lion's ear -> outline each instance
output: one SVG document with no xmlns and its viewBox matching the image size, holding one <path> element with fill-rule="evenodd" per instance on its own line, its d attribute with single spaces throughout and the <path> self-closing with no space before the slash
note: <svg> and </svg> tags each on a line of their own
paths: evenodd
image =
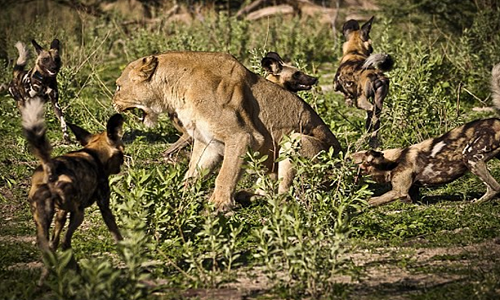
<svg viewBox="0 0 500 300">
<path fill-rule="evenodd" d="M 132 73 L 133 79 L 135 81 L 144 81 L 149 80 L 155 71 L 157 67 L 158 63 L 158 58 L 155 56 L 150 56 L 143 58 L 139 66 L 134 69 Z"/>
</svg>

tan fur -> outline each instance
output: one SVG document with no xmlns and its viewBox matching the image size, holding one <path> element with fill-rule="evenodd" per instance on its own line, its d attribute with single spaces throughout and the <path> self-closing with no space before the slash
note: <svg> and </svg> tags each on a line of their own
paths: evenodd
<svg viewBox="0 0 500 300">
<path fill-rule="evenodd" d="M 297 68 L 283 62 L 279 54 L 270 51 L 261 61 L 261 66 L 268 74 L 265 79 L 277 84 L 288 91 L 295 92 L 302 90 L 307 90 L 311 89 L 313 85 L 317 83 L 318 78 L 306 74 Z M 193 140 L 186 131 L 178 118 L 177 114 L 171 114 L 170 117 L 175 128 L 184 134 L 163 153 L 167 157 L 180 150 L 193 142 Z"/>
<path fill-rule="evenodd" d="M 153 125 L 158 115 L 162 113 L 175 114 L 194 141 L 190 163 L 186 178 L 199 176 L 199 168 L 212 170 L 222 162 L 215 184 L 215 189 L 210 200 L 220 210 L 230 209 L 234 203 L 233 197 L 240 174 L 244 156 L 249 148 L 263 155 L 268 155 L 266 166 L 270 172 L 277 173 L 280 166 L 274 161 L 278 154 L 282 137 L 293 132 L 300 134 L 303 147 L 302 155 L 313 158 L 319 151 L 334 147 L 336 152 L 340 151 L 340 146 L 336 138 L 321 119 L 308 104 L 294 94 L 267 80 L 251 72 L 230 55 L 222 53 L 196 52 L 170 52 L 159 55 L 145 57 L 130 63 L 116 81 L 117 87 L 113 100 L 113 106 L 118 112 L 137 107 L 144 111 L 144 124 Z M 288 190 L 287 182 L 281 182 L 280 190 Z M 280 170 L 280 174 L 294 172 L 290 168 L 287 172 Z"/>
<path fill-rule="evenodd" d="M 71 247 L 71 238 L 74 232 L 83 221 L 85 208 L 97 202 L 102 215 L 105 222 L 116 241 L 122 239 L 113 215 L 109 207 L 109 188 L 108 175 L 119 173 L 123 158 L 122 128 L 123 118 L 117 114 L 109 119 L 106 131 L 98 134 L 91 134 L 76 125 L 68 124 L 84 147 L 83 149 L 52 158 L 50 154 L 51 148 L 45 134 L 46 129 L 43 119 L 43 102 L 38 98 L 33 98 L 22 107 L 23 127 L 26 137 L 36 157 L 40 160 L 41 164 L 35 171 L 32 177 L 32 184 L 28 196 L 37 231 L 37 243 L 43 253 L 56 250 L 58 246 L 62 229 L 65 224 L 68 212 L 71 216 L 68 229 L 62 243 L 62 248 L 67 249 Z M 49 243 L 49 228 L 55 214 L 56 220 L 52 237 Z M 40 285 L 49 272 L 45 269 L 39 283 Z"/>
<path fill-rule="evenodd" d="M 277 84 L 291 92 L 297 92 L 303 90 L 310 90 L 317 82 L 318 78 L 305 74 L 304 72 L 293 66 L 284 62 L 277 52 L 269 52 L 261 61 L 261 66 L 267 73 L 266 79 Z"/>
</svg>

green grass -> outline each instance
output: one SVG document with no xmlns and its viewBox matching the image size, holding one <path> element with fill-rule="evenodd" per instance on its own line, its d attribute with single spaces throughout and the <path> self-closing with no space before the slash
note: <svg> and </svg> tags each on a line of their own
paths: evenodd
<svg viewBox="0 0 500 300">
<path fill-rule="evenodd" d="M 87 209 L 84 223 L 74 235 L 72 251 L 45 258 L 52 273 L 43 287 L 35 287 L 41 270 L 36 267 L 20 267 L 42 261 L 36 246 L 23 238 L 36 235 L 27 199 L 31 173 L 37 165 L 22 135 L 18 111 L 8 94 L 0 96 L 0 242 L 0 299 L 193 299 L 195 294 L 220 299 L 234 287 L 247 299 L 386 299 L 393 296 L 399 299 L 494 299 L 500 296 L 497 240 L 500 235 L 500 208 L 498 200 L 474 206 L 470 201 L 484 192 L 485 187 L 476 177 L 468 175 L 446 186 L 422 190 L 417 204 L 394 203 L 378 208 L 367 208 L 366 201 L 372 193 L 379 194 L 388 187 L 354 184 L 356 169 L 350 162 L 327 153 L 314 162 L 302 159 L 292 152 L 287 153 L 300 172 L 289 194 L 277 195 L 273 192 L 276 184 L 265 177 L 259 159 L 252 153 L 247 153 L 247 170 L 237 187 L 241 190 L 254 190 L 258 185 L 269 193 L 230 215 L 215 215 L 208 201 L 214 185 L 214 176 L 185 186 L 183 177 L 188 165 L 189 148 L 172 162 L 164 159 L 162 153 L 179 135 L 165 115 L 156 128 L 146 128 L 127 112 L 124 139 L 126 146 L 125 164 L 120 174 L 112 177 L 111 205 L 126 240 L 115 246 L 96 206 Z M 196 22 L 191 25 L 160 23 L 151 26 L 123 25 L 120 17 L 72 19 L 60 27 L 63 16 L 55 15 L 41 31 L 41 17 L 24 25 L 1 12 L 0 42 L 5 44 L 6 57 L 1 56 L 0 81 L 8 83 L 16 54 L 13 45 L 18 38 L 27 43 L 33 36 L 43 45 L 57 36 L 63 44 L 62 58 L 64 65 L 58 77 L 61 104 L 68 120 L 92 132 L 104 130 L 107 119 L 114 113 L 111 104 L 115 80 L 128 62 L 141 56 L 168 50 L 222 51 L 231 53 L 250 69 L 261 74 L 260 59 L 268 51 L 276 51 L 320 78 L 320 87 L 299 94 L 318 112 L 348 151 L 367 149 L 367 137 L 363 134 L 364 112 L 345 106 L 342 96 L 329 90 L 341 51 L 342 37 L 312 19 L 280 17 L 254 22 L 238 20 L 223 13 L 209 13 L 204 22 Z M 371 35 L 375 52 L 389 52 L 396 60 L 395 69 L 388 73 L 392 83 L 384 107 L 381 136 L 384 147 L 402 147 L 445 132 L 459 124 L 494 114 L 473 111 L 472 107 L 489 104 L 489 78 L 492 65 L 500 61 L 498 12 L 474 12 L 470 27 L 455 35 L 428 22 L 426 28 L 394 19 L 380 10 Z M 75 144 L 63 144 L 58 122 L 47 104 L 46 121 L 55 156 L 78 148 Z M 380 265 L 407 272 L 410 277 L 391 282 Z M 458 276 L 455 280 L 426 283 L 422 276 Z M 79 263 L 80 274 L 67 269 L 73 255 Z M 489 163 L 493 176 L 500 179 L 499 162 Z M 378 271 L 380 283 L 371 286 L 368 273 Z M 353 278 L 353 282 L 341 281 L 341 274 Z M 463 250 L 478 246 L 478 253 Z M 429 259 L 422 260 L 422 254 L 432 253 Z"/>
</svg>

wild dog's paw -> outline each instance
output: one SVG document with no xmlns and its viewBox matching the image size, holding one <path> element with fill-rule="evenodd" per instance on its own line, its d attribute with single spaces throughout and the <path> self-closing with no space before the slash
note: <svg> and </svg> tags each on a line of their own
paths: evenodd
<svg viewBox="0 0 500 300">
<path fill-rule="evenodd" d="M 68 133 L 66 132 L 63 133 L 63 138 L 64 142 L 68 144 L 71 143 L 71 139 Z"/>
<path fill-rule="evenodd" d="M 235 199 L 235 203 L 240 205 L 242 207 L 248 207 L 257 199 L 255 198 L 263 196 L 261 194 L 243 190 L 237 192 L 234 197 Z"/>
</svg>

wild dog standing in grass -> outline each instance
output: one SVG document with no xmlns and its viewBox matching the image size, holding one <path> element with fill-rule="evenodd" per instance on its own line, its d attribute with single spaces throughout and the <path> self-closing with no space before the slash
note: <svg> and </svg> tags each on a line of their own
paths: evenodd
<svg viewBox="0 0 500 300">
<path fill-rule="evenodd" d="M 388 93 L 389 87 L 389 79 L 382 73 L 392 69 L 393 61 L 391 57 L 387 54 L 373 54 L 372 42 L 369 35 L 374 17 L 360 27 L 357 21 L 353 20 L 347 21 L 343 26 L 343 34 L 346 40 L 343 46 L 343 54 L 334 81 L 335 90 L 343 93 L 347 105 L 353 105 L 368 112 L 365 127 L 367 132 L 371 132 L 369 143 L 370 147 L 377 148 L 379 145 L 377 134 L 380 127 L 380 116 L 385 98 Z"/>
<path fill-rule="evenodd" d="M 37 56 L 34 67 L 29 70 L 25 70 L 29 55 L 29 51 L 23 43 L 17 42 L 15 46 L 19 52 L 19 56 L 14 67 L 13 74 L 13 78 L 9 86 L 9 92 L 16 102 L 20 110 L 30 98 L 36 97 L 40 97 L 44 102 L 51 101 L 56 117 L 59 119 L 64 138 L 67 142 L 70 139 L 67 131 L 67 126 L 61 109 L 58 100 L 57 75 L 62 65 L 59 53 L 60 51 L 60 43 L 58 39 L 54 39 L 51 44 L 49 50 L 46 50 L 42 47 L 34 40 L 31 41 L 36 50 Z"/>
<path fill-rule="evenodd" d="M 487 168 L 486 162 L 493 158 L 500 159 L 500 119 L 495 118 L 476 120 L 456 128 L 439 137 L 427 139 L 420 143 L 404 148 L 390 149 L 379 152 L 373 150 L 357 152 L 352 155 L 355 163 L 359 164 L 364 173 L 371 176 L 378 183 L 391 183 L 392 190 L 380 196 L 369 200 L 369 205 L 376 206 L 400 199 L 410 202 L 417 196 L 419 187 L 427 185 L 438 185 L 448 183 L 460 177 L 469 171 L 479 177 L 486 186 L 486 192 L 480 199 L 473 202 L 482 202 L 490 200 L 500 193 L 500 184 L 492 177 Z M 492 69 L 492 87 L 493 103 L 496 109 L 500 109 L 500 63 Z"/>
<path fill-rule="evenodd" d="M 266 79 L 279 85 L 289 91 L 296 92 L 303 90 L 310 90 L 313 85 L 317 83 L 318 78 L 306 74 L 297 68 L 283 62 L 282 58 L 275 52 L 269 52 L 261 61 L 261 66 L 268 73 Z M 191 144 L 193 140 L 182 126 L 182 125 L 175 114 L 170 116 L 176 129 L 184 133 L 181 137 L 165 151 L 164 156 L 169 156 L 174 153 Z"/>
<path fill-rule="evenodd" d="M 340 144 L 328 127 L 312 108 L 298 96 L 248 70 L 232 56 L 226 53 L 194 52 L 172 52 L 144 57 L 131 62 L 116 81 L 117 87 L 113 100 L 113 106 L 119 112 L 135 108 L 143 110 L 143 122 L 147 125 L 153 126 L 159 114 L 163 113 L 174 114 L 194 141 L 189 167 L 186 178 L 200 177 L 199 169 L 204 169 L 211 173 L 221 162 L 221 167 L 215 182 L 215 189 L 210 199 L 219 211 L 233 208 L 236 185 L 239 180 L 245 155 L 249 149 L 267 156 L 264 165 L 270 173 L 276 174 L 280 179 L 279 192 L 288 191 L 295 173 L 289 161 L 276 161 L 280 151 L 280 144 L 284 136 L 294 134 L 301 142 L 300 154 L 311 159 L 321 151 L 332 147 L 337 154 L 340 150 Z"/>
<path fill-rule="evenodd" d="M 117 113 L 108 120 L 106 131 L 99 134 L 92 134 L 74 124 L 68 124 L 75 135 L 84 148 L 55 158 L 51 157 L 51 146 L 46 137 L 46 129 L 43 116 L 44 112 L 42 99 L 36 97 L 31 100 L 27 100 L 21 108 L 23 129 L 28 142 L 34 154 L 40 161 L 41 165 L 37 167 L 32 177 L 32 184 L 29 193 L 29 200 L 37 231 L 37 242 L 42 252 L 55 251 L 58 246 L 61 232 L 66 222 L 67 214 L 71 214 L 68 228 L 62 242 L 62 249 L 71 248 L 71 238 L 74 232 L 80 225 L 84 218 L 84 209 L 96 201 L 106 224 L 116 241 L 122 240 L 121 235 L 109 206 L 110 189 L 108 179 L 109 175 L 118 173 L 123 162 L 123 152 L 122 133 L 123 117 Z M 53 235 L 49 243 L 49 228 L 55 214 L 55 223 Z M 42 283 L 49 271 L 45 270 L 38 284 Z"/>
</svg>

